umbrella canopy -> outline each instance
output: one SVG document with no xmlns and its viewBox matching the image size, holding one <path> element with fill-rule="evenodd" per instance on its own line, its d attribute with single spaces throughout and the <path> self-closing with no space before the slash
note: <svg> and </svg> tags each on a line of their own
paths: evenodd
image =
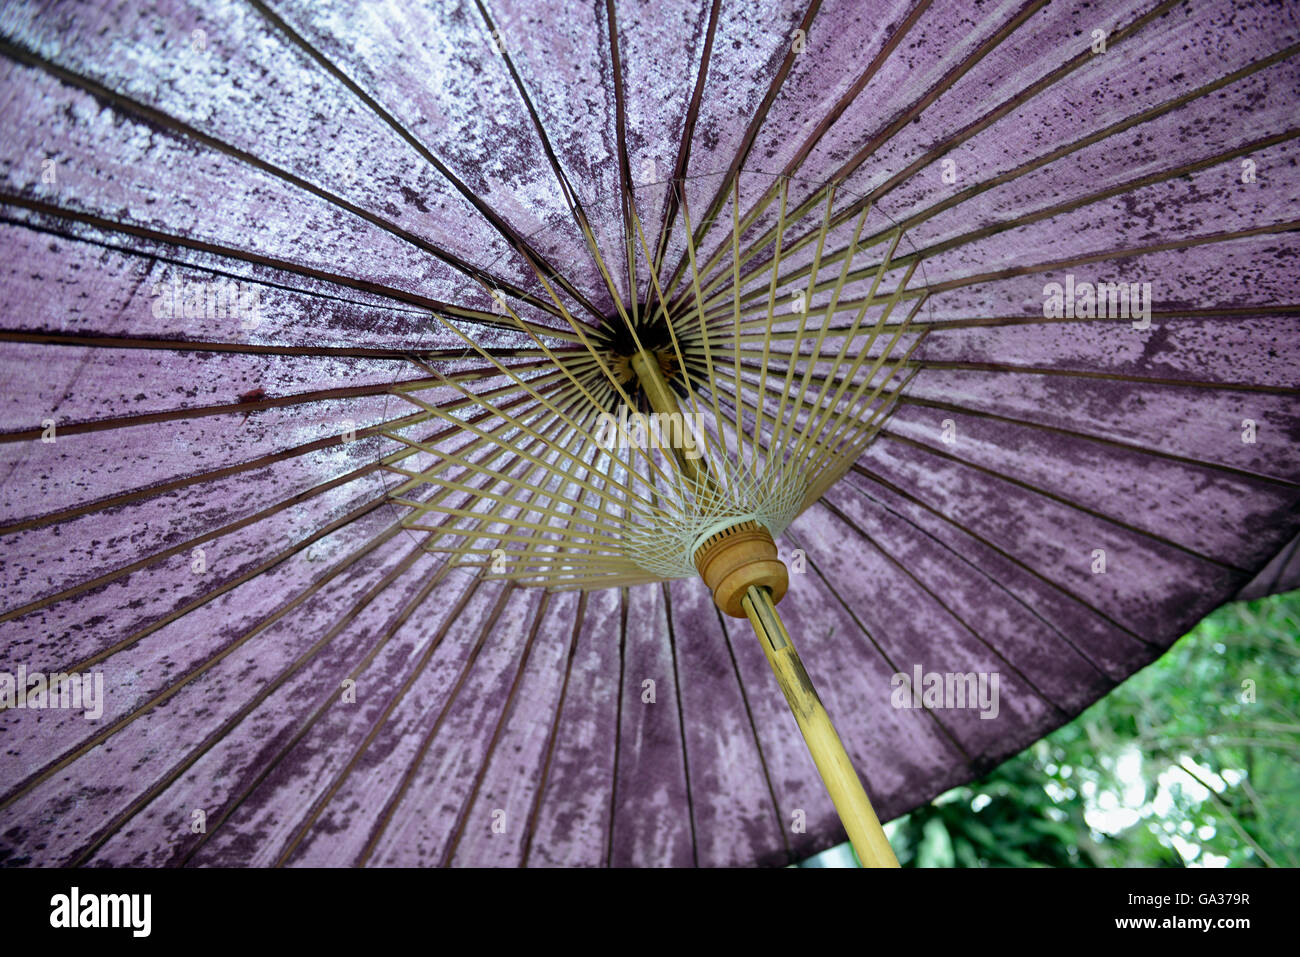
<svg viewBox="0 0 1300 957">
<path fill-rule="evenodd" d="M 1135 2 L 1066 6 L 927 2 L 366 4 L 248 3 L 6 3 L 0 16 L 3 443 L 2 628 L 0 853 L 7 864 L 780 865 L 842 841 L 843 833 L 747 625 L 719 614 L 702 583 L 619 571 L 587 591 L 492 578 L 491 558 L 417 528 L 439 488 L 417 480 L 439 456 L 458 455 L 470 475 L 432 511 L 503 539 L 520 520 L 483 477 L 489 454 L 563 456 L 573 381 L 627 354 L 627 327 L 672 338 L 654 303 L 698 314 L 678 347 L 738 355 L 730 387 L 687 362 L 684 380 L 726 403 L 717 442 L 764 434 L 753 374 L 796 367 L 833 381 L 825 355 L 882 359 L 872 439 L 806 502 L 778 542 L 792 569 L 782 610 L 882 820 L 986 771 L 1085 708 L 1253 579 L 1300 530 L 1295 110 L 1300 24 L 1287 4 Z M 997 707 L 946 707 L 895 693 L 915 673 L 998 676 Z M 48 707 L 74 685 L 83 706 Z"/>
</svg>

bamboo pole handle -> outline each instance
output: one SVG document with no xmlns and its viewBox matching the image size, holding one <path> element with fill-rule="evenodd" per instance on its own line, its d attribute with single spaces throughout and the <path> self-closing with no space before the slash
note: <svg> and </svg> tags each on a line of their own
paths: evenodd
<svg viewBox="0 0 1300 957">
<path fill-rule="evenodd" d="M 741 602 L 794 716 L 818 770 L 863 867 L 899 867 L 898 862 L 859 778 L 783 624 L 768 588 L 752 585 Z"/>
</svg>

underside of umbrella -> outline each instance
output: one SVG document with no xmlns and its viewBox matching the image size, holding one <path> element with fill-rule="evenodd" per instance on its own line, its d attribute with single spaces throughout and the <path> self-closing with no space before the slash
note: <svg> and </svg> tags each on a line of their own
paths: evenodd
<svg viewBox="0 0 1300 957">
<path fill-rule="evenodd" d="M 714 537 L 748 523 L 773 538 L 788 571 L 780 611 L 882 821 L 986 771 L 1070 718 L 1148 662 L 1222 601 L 1293 585 L 1300 463 L 1296 121 L 1300 28 L 1291 5 L 1217 2 L 993 3 L 447 3 L 431 7 L 249 2 L 10 3 L 0 13 L 3 457 L 0 853 L 7 864 L 210 865 L 781 865 L 839 842 L 845 834 L 748 622 L 725 614 L 695 575 Z M 698 457 L 632 440 L 637 418 L 672 409 L 699 416 Z M 974 707 L 903 692 L 933 674 L 997 678 L 997 700 Z"/>
</svg>

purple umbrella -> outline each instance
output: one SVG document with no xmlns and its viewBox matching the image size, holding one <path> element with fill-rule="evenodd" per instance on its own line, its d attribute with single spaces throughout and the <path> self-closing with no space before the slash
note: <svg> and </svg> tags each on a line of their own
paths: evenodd
<svg viewBox="0 0 1300 957">
<path fill-rule="evenodd" d="M 886 821 L 987 770 L 1083 710 L 1245 586 L 1255 595 L 1293 584 L 1300 454 L 1295 117 L 1300 24 L 1288 4 L 1150 2 L 1077 5 L 885 2 L 590 4 L 479 2 L 390 6 L 249 2 L 5 3 L 2 12 L 4 375 L 0 858 L 10 865 L 784 865 L 845 838 L 822 773 L 860 846 Z M 840 734 L 811 711 L 815 684 Z M 796 733 L 775 667 L 818 764 Z"/>
</svg>

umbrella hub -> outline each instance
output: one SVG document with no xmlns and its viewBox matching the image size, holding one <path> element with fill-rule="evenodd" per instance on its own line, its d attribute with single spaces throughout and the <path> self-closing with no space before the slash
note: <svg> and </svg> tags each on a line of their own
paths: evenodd
<svg viewBox="0 0 1300 957">
<path fill-rule="evenodd" d="M 694 478 L 684 474 L 656 485 L 657 500 L 652 508 L 638 503 L 631 506 L 622 531 L 622 550 L 634 563 L 664 579 L 693 577 L 700 572 L 701 550 L 715 539 L 741 529 L 757 528 L 771 549 L 771 559 L 776 560 L 774 537 L 781 534 L 798 513 L 807 493 L 803 476 L 794 469 L 770 469 L 754 475 L 734 462 L 716 458 L 711 472 Z M 738 607 L 735 603 L 719 601 L 724 612 Z M 718 583 L 706 577 L 711 589 Z M 718 572 L 724 578 L 729 572 Z"/>
<path fill-rule="evenodd" d="M 634 398 L 641 393 L 635 370 L 632 363 L 633 354 L 622 354 L 610 351 L 607 361 L 614 376 Z M 656 350 L 650 353 L 660 366 L 662 377 L 668 381 L 680 378 L 680 371 L 675 358 L 668 351 Z"/>
<path fill-rule="evenodd" d="M 786 566 L 778 557 L 777 548 L 770 532 L 756 521 L 748 520 L 727 527 L 711 535 L 695 551 L 695 567 L 712 592 L 717 606 L 730 617 L 745 618 L 747 614 L 743 606 L 743 600 L 750 587 L 764 587 L 770 590 L 773 603 L 779 602 L 788 588 L 788 574 Z"/>
<path fill-rule="evenodd" d="M 636 399 L 641 392 L 637 374 L 632 362 L 633 357 L 643 353 L 653 357 L 658 363 L 661 376 L 669 382 L 681 381 L 682 373 L 672 342 L 672 336 L 662 312 L 653 313 L 643 304 L 636 312 L 637 322 L 630 324 L 619 315 L 608 317 L 600 337 L 600 348 L 614 376 L 629 392 L 631 398 Z"/>
</svg>

